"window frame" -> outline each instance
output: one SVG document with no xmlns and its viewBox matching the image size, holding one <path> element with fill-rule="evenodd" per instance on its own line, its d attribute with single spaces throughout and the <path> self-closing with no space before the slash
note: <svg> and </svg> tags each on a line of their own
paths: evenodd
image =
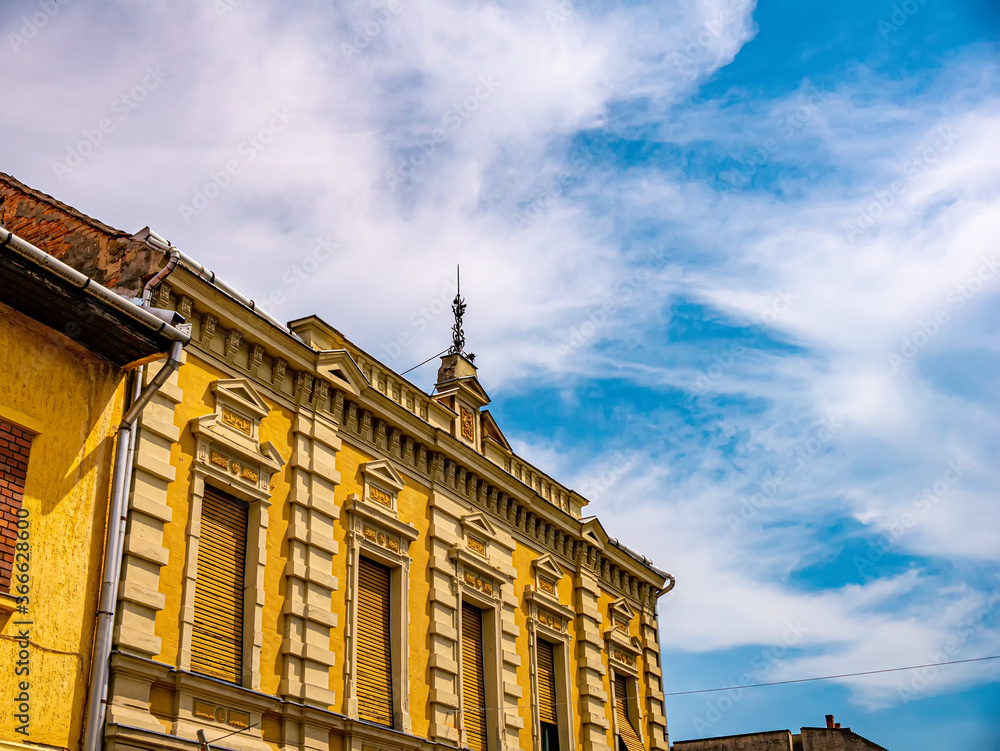
<svg viewBox="0 0 1000 751">
<path fill-rule="evenodd" d="M 409 574 L 412 560 L 408 554 L 410 544 L 418 538 L 416 527 L 397 519 L 395 494 L 390 508 L 369 499 L 366 486 L 365 498 L 352 493 L 344 506 L 349 531 L 347 537 L 347 589 L 345 643 L 345 713 L 350 719 L 359 720 L 357 684 L 357 631 L 359 600 L 357 595 L 360 561 L 363 557 L 390 569 L 390 654 L 394 679 L 392 690 L 393 723 L 391 729 L 409 733 L 413 729 L 409 707 Z"/>
</svg>

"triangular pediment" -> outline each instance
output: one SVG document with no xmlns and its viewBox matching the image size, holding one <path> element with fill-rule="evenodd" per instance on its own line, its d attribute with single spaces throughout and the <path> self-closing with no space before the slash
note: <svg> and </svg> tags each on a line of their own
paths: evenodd
<svg viewBox="0 0 1000 751">
<path fill-rule="evenodd" d="M 546 554 L 536 559 L 533 563 L 536 573 L 544 575 L 557 580 L 561 579 L 564 573 L 562 569 L 556 561 L 554 556 L 550 554 Z"/>
<path fill-rule="evenodd" d="M 487 517 L 481 512 L 477 512 L 463 517 L 461 521 L 463 528 L 467 531 L 472 531 L 493 538 L 496 534 L 496 530 Z"/>
<path fill-rule="evenodd" d="M 481 411 L 481 424 L 484 437 L 489 438 L 509 451 L 512 450 L 511 446 L 500 429 L 495 419 L 488 410 Z"/>
<path fill-rule="evenodd" d="M 270 411 L 268 405 L 252 386 L 248 379 L 241 378 L 234 379 L 221 379 L 213 382 L 211 389 L 217 400 L 228 401 L 233 405 L 244 409 L 259 418 L 265 417 Z"/>
<path fill-rule="evenodd" d="M 581 521 L 581 533 L 584 538 L 600 550 L 604 549 L 609 537 L 596 517 L 590 517 Z"/>
<path fill-rule="evenodd" d="M 626 598 L 622 597 L 611 603 L 609 607 L 612 614 L 620 617 L 630 622 L 635 617 L 635 612 L 629 604 Z"/>
<path fill-rule="evenodd" d="M 377 483 L 385 485 L 398 492 L 404 488 L 405 484 L 404 479 L 392 465 L 388 460 L 377 460 L 365 463 L 360 467 L 361 471 L 370 481 L 374 480 Z"/>
<path fill-rule="evenodd" d="M 369 384 L 364 374 L 353 358 L 347 350 L 330 350 L 317 353 L 317 368 L 320 374 L 336 387 L 356 396 L 360 394 Z"/>
</svg>

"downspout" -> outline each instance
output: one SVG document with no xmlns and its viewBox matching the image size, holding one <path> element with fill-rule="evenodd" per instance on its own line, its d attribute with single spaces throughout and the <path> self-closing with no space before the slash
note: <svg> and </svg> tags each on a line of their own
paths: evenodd
<svg viewBox="0 0 1000 751">
<path fill-rule="evenodd" d="M 84 751 L 98 751 L 101 746 L 101 738 L 105 724 L 112 640 L 127 520 L 127 493 L 133 467 L 138 418 L 145 406 L 179 366 L 184 342 L 174 341 L 167 361 L 143 390 L 142 383 L 145 367 L 139 367 L 133 377 L 133 389 L 130 407 L 123 417 L 118 434 L 104 572 L 98 609 L 95 643 L 85 725 Z M 171 246 L 167 248 L 156 248 L 169 254 L 167 265 L 144 285 L 141 307 L 149 307 L 153 291 L 176 267 L 180 259 L 180 252 Z"/>
</svg>

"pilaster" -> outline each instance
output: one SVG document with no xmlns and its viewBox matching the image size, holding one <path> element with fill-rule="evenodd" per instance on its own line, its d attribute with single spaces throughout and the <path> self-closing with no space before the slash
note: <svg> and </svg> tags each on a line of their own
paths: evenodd
<svg viewBox="0 0 1000 751">
<path fill-rule="evenodd" d="M 644 608 L 639 615 L 639 622 L 642 635 L 641 641 L 643 652 L 644 677 L 646 688 L 646 712 L 650 749 L 669 750 L 669 737 L 664 705 L 664 698 L 658 639 L 658 625 L 655 613 Z"/>
<path fill-rule="evenodd" d="M 135 474 L 128 507 L 128 520 L 120 582 L 114 640 L 116 648 L 150 658 L 160 653 L 160 640 L 155 634 L 155 616 L 164 607 L 165 599 L 159 590 L 160 571 L 169 559 L 169 552 L 163 545 L 163 529 L 173 516 L 167 501 L 167 488 L 175 478 L 175 470 L 170 461 L 171 448 L 179 438 L 180 431 L 174 424 L 174 410 L 183 397 L 175 370 L 145 407 L 138 421 L 139 428 L 135 448 Z M 143 386 L 147 385 L 164 364 L 155 362 L 144 369 Z M 181 355 L 182 366 L 186 362 L 187 352 Z"/>
<path fill-rule="evenodd" d="M 605 687 L 606 666 L 604 656 L 604 644 L 600 629 L 601 617 L 598 607 L 600 590 L 596 576 L 581 565 L 574 580 L 577 618 L 577 648 L 578 670 L 577 685 L 579 693 L 580 727 L 579 746 L 586 751 L 609 751 L 607 708 L 609 697 Z"/>
<path fill-rule="evenodd" d="M 279 693 L 284 698 L 325 708 L 335 704 L 336 697 L 330 686 L 330 672 L 335 664 L 335 654 L 330 650 L 331 630 L 338 626 L 336 615 L 332 613 L 332 594 L 340 585 L 333 573 L 333 558 L 338 552 L 338 544 L 334 538 L 334 525 L 340 513 L 334 501 L 334 490 L 341 480 L 334 461 L 342 443 L 331 425 L 311 415 L 300 413 L 293 420 L 293 451 L 290 463 L 291 487 L 288 499 L 290 518 L 287 535 L 286 593 L 283 613 L 282 670 Z"/>
</svg>

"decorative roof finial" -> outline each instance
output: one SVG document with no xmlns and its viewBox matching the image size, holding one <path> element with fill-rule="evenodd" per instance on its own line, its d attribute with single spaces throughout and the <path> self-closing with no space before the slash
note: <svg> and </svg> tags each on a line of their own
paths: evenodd
<svg viewBox="0 0 1000 751">
<path fill-rule="evenodd" d="M 465 342 L 465 336 L 463 328 L 463 317 L 467 306 L 460 292 L 460 266 L 457 266 L 457 292 L 452 304 L 452 308 L 455 318 L 455 322 L 452 327 L 453 343 L 451 347 L 448 351 L 449 355 L 454 354 L 458 354 L 467 358 L 471 363 L 475 358 L 475 354 L 468 354 L 464 352 Z"/>
</svg>

